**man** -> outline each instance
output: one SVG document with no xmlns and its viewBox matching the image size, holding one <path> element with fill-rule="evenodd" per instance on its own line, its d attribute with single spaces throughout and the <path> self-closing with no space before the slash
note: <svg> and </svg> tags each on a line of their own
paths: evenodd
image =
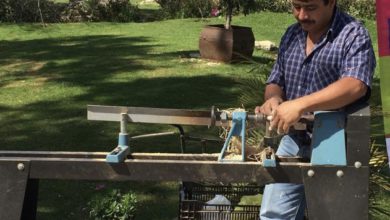
<svg viewBox="0 0 390 220">
<path fill-rule="evenodd" d="M 307 133 L 289 132 L 289 128 L 304 114 L 320 110 L 328 110 L 337 109 L 352 103 L 360 99 L 366 100 L 370 94 L 370 87 L 376 63 L 372 46 L 367 30 L 353 18 L 339 10 L 336 6 L 336 0 L 292 0 L 293 14 L 298 22 L 288 28 L 281 41 L 278 57 L 267 83 L 265 91 L 265 101 L 262 106 L 256 107 L 255 111 L 271 116 L 270 128 L 286 134 L 282 139 L 276 154 L 282 156 L 310 156 L 310 150 L 307 143 Z M 304 190 L 303 185 L 283 183 L 268 184 L 264 191 L 260 216 L 261 220 L 276 219 L 284 220 L 291 219 L 303 219 L 305 206 Z"/>
</svg>

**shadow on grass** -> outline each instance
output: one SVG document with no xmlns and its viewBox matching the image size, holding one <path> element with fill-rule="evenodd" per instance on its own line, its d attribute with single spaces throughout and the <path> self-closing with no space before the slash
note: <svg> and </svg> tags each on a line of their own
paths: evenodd
<svg viewBox="0 0 390 220">
<path fill-rule="evenodd" d="M 152 66 L 144 65 L 137 59 L 147 55 L 148 51 L 153 47 L 158 47 L 158 45 L 152 45 L 151 40 L 147 37 L 130 37 L 104 35 L 100 36 L 87 36 L 63 38 L 41 39 L 22 41 L 0 41 L 0 47 L 4 50 L 0 55 L 0 65 L 5 66 L 13 65 L 13 67 L 31 62 L 34 62 L 36 66 L 32 66 L 30 72 L 17 72 L 14 74 L 8 74 L 7 78 L 14 81 L 16 76 L 18 80 L 23 80 L 23 75 L 27 78 L 39 71 L 39 76 L 48 78 L 53 81 L 66 81 L 81 85 L 90 85 L 96 82 L 102 81 L 111 77 L 115 74 L 122 71 L 128 71 L 147 70 Z M 3 79 L 0 86 L 5 86 L 8 81 Z"/>
<path fill-rule="evenodd" d="M 189 77 L 183 73 L 183 77 L 149 77 L 143 74 L 169 65 L 168 61 L 182 57 L 198 51 L 189 51 L 154 53 L 156 47 L 164 46 L 155 43 L 151 37 L 131 37 L 112 35 L 92 35 L 70 37 L 37 39 L 22 41 L 18 40 L 10 41 L 0 41 L 0 67 L 6 70 L 0 81 L 0 88 L 9 88 L 15 86 L 10 96 L 14 94 L 19 97 L 22 92 L 27 96 L 33 95 L 17 84 L 27 81 L 32 81 L 42 78 L 43 83 L 37 86 L 48 91 L 37 94 L 45 94 L 48 98 L 37 98 L 37 101 L 21 104 L 2 106 L 0 134 L 6 137 L 0 140 L 0 145 L 3 149 L 26 150 L 83 150 L 87 151 L 110 150 L 118 131 L 116 123 L 90 122 L 86 120 L 86 104 L 95 104 L 178 108 L 196 108 L 208 109 L 213 105 L 222 108 L 237 105 L 237 91 L 233 88 L 236 83 L 233 79 L 216 74 L 212 75 Z M 152 132 L 167 127 L 159 126 L 149 126 L 136 125 L 129 130 L 135 134 Z M 34 28 L 29 24 L 25 28 Z"/>
<path fill-rule="evenodd" d="M 124 193 L 131 191 L 136 192 L 139 205 L 136 214 L 136 219 L 152 219 L 171 220 L 177 217 L 179 195 L 178 194 L 178 187 L 177 183 L 171 182 L 108 182 L 86 181 L 70 181 L 42 180 L 39 195 L 46 195 L 39 200 L 39 205 L 37 219 L 47 220 L 56 219 L 67 219 L 71 220 L 80 219 L 89 219 L 89 207 L 88 202 L 98 194 L 107 194 L 113 189 L 119 189 Z M 69 189 L 77 189 L 77 192 Z M 102 189 L 97 189 L 97 187 L 103 187 Z M 63 214 L 60 218 L 58 214 Z"/>
<path fill-rule="evenodd" d="M 222 108 L 237 105 L 237 91 L 233 88 L 236 83 L 232 78 L 221 76 L 217 74 L 201 76 L 165 77 L 151 77 L 141 75 L 136 71 L 151 71 L 165 66 L 168 60 L 177 59 L 180 54 L 187 54 L 195 51 L 169 52 L 157 54 L 151 53 L 158 45 L 149 37 L 131 37 L 108 35 L 94 35 L 90 36 L 71 37 L 29 40 L 25 41 L 0 41 L 0 65 L 10 71 L 4 74 L 0 83 L 0 88 L 7 88 L 17 83 L 40 78 L 45 79 L 41 86 L 43 90 L 49 89 L 54 90 L 52 95 L 48 93 L 48 98 L 40 98 L 33 102 L 2 107 L 0 134 L 5 137 L 0 140 L 0 145 L 2 149 L 27 150 L 80 150 L 91 151 L 111 149 L 118 132 L 118 127 L 117 123 L 97 122 L 86 121 L 86 104 L 94 104 L 175 108 L 208 109 L 213 105 Z M 135 134 L 159 130 L 163 126 L 148 126 L 136 125 L 129 129 Z M 17 96 L 24 92 L 27 97 L 32 94 L 18 87 L 14 89 Z M 73 92 L 73 88 L 77 88 L 80 92 Z"/>
<path fill-rule="evenodd" d="M 153 48 L 161 46 L 155 44 L 152 39 L 145 37 L 130 37 L 104 35 L 21 41 L 0 41 L 0 66 L 11 71 L 1 75 L 0 88 L 4 91 L 14 91 L 15 96 L 24 96 L 34 98 L 31 91 L 21 86 L 12 87 L 12 85 L 41 77 L 46 79 L 40 86 L 45 96 L 26 103 L 0 104 L 0 150 L 99 151 L 111 151 L 117 142 L 119 123 L 87 121 L 86 104 L 93 104 L 156 107 L 202 109 L 209 109 L 213 105 L 222 108 L 237 106 L 238 91 L 234 89 L 236 80 L 216 74 L 197 76 L 170 77 L 148 77 L 135 72 L 163 68 L 167 61 L 177 57 L 177 53 L 166 53 L 156 54 L 152 53 Z M 40 219 L 51 219 L 66 215 L 66 219 L 83 219 L 87 214 L 85 204 L 93 193 L 93 182 L 63 181 L 44 181 L 40 188 L 39 215 Z M 138 195 L 144 196 L 141 219 L 173 219 L 177 213 L 177 189 L 171 187 L 167 189 L 159 183 L 111 183 L 116 187 L 133 187 Z M 133 151 L 152 152 L 179 152 L 177 137 L 172 136 L 161 140 L 136 141 Z M 164 125 L 144 125 L 132 124 L 128 126 L 130 135 L 134 135 L 175 129 Z M 151 65 L 147 59 L 159 59 L 158 65 Z"/>
<path fill-rule="evenodd" d="M 0 133 L 4 138 L 0 139 L 0 145 L 4 149 L 33 150 L 83 150 L 87 151 L 106 150 L 112 149 L 119 129 L 118 124 L 114 122 L 104 122 L 86 121 L 86 104 L 94 104 L 174 108 L 209 109 L 213 105 L 220 107 L 226 107 L 235 101 L 236 93 L 230 89 L 235 83 L 232 79 L 212 75 L 209 76 L 180 78 L 182 77 L 139 79 L 127 82 L 113 82 L 97 83 L 89 89 L 87 93 L 75 96 L 68 99 L 43 100 L 30 104 L 14 107 L 0 106 L 2 110 Z M 130 134 L 135 135 L 145 132 L 154 132 L 160 129 L 173 129 L 168 126 L 158 125 L 154 126 L 136 125 L 130 124 L 129 129 Z"/>
<path fill-rule="evenodd" d="M 264 65 L 268 65 L 272 66 L 274 61 L 275 61 L 275 58 L 272 58 L 272 56 L 276 56 L 276 52 L 272 51 L 268 52 L 265 52 L 265 56 L 256 56 L 254 54 L 251 58 L 243 57 L 242 59 L 234 61 L 229 64 L 234 65 L 252 65 L 257 66 Z M 174 52 L 164 53 L 165 56 L 169 56 L 183 58 L 191 59 L 192 58 L 197 59 L 201 59 L 199 50 L 188 50 L 184 51 L 180 51 Z M 218 61 L 209 60 L 211 62 L 219 63 L 218 62 Z M 205 59 L 203 61 L 207 62 L 208 60 Z"/>
</svg>

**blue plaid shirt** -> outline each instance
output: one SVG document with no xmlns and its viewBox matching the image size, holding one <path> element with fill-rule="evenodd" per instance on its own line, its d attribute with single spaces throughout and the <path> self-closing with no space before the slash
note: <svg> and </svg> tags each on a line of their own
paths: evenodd
<svg viewBox="0 0 390 220">
<path fill-rule="evenodd" d="M 350 16 L 336 9 L 333 18 L 331 27 L 328 31 L 315 46 L 310 55 L 306 57 L 306 32 L 300 27 L 299 23 L 290 26 L 282 38 L 277 60 L 266 84 L 278 84 L 284 90 L 287 100 L 293 99 L 307 95 L 322 89 L 334 82 L 343 77 L 352 77 L 361 80 L 370 88 L 374 70 L 376 65 L 375 58 L 370 38 L 367 30 L 358 22 Z"/>
</svg>

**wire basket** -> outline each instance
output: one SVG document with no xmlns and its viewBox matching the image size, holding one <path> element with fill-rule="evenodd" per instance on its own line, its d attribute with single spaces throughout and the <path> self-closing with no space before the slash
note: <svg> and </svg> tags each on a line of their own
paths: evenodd
<svg viewBox="0 0 390 220">
<path fill-rule="evenodd" d="M 216 185 L 202 184 L 190 182 L 184 182 L 181 186 L 180 192 L 179 217 L 180 220 L 252 220 L 259 220 L 259 215 L 260 205 L 240 205 L 238 204 L 243 196 L 250 195 L 255 195 L 263 192 L 263 187 L 250 185 Z M 230 201 L 230 205 L 212 204 L 206 203 L 218 195 L 222 195 Z"/>
</svg>

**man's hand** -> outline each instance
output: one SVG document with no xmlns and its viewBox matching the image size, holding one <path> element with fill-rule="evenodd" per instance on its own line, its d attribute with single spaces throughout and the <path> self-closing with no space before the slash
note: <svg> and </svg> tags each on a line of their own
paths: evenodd
<svg viewBox="0 0 390 220">
<path fill-rule="evenodd" d="M 265 102 L 264 102 L 262 106 L 257 106 L 255 109 L 255 113 L 260 113 L 264 114 L 268 116 L 271 116 L 276 109 L 283 101 L 280 97 L 271 97 Z"/>
<path fill-rule="evenodd" d="M 294 124 L 299 121 L 299 120 L 304 112 L 303 111 L 302 105 L 296 100 L 291 100 L 293 101 L 287 101 L 282 103 L 277 107 L 273 113 L 272 118 L 270 122 L 270 129 L 277 129 L 278 134 L 279 133 L 288 133 L 289 128 Z"/>
</svg>

